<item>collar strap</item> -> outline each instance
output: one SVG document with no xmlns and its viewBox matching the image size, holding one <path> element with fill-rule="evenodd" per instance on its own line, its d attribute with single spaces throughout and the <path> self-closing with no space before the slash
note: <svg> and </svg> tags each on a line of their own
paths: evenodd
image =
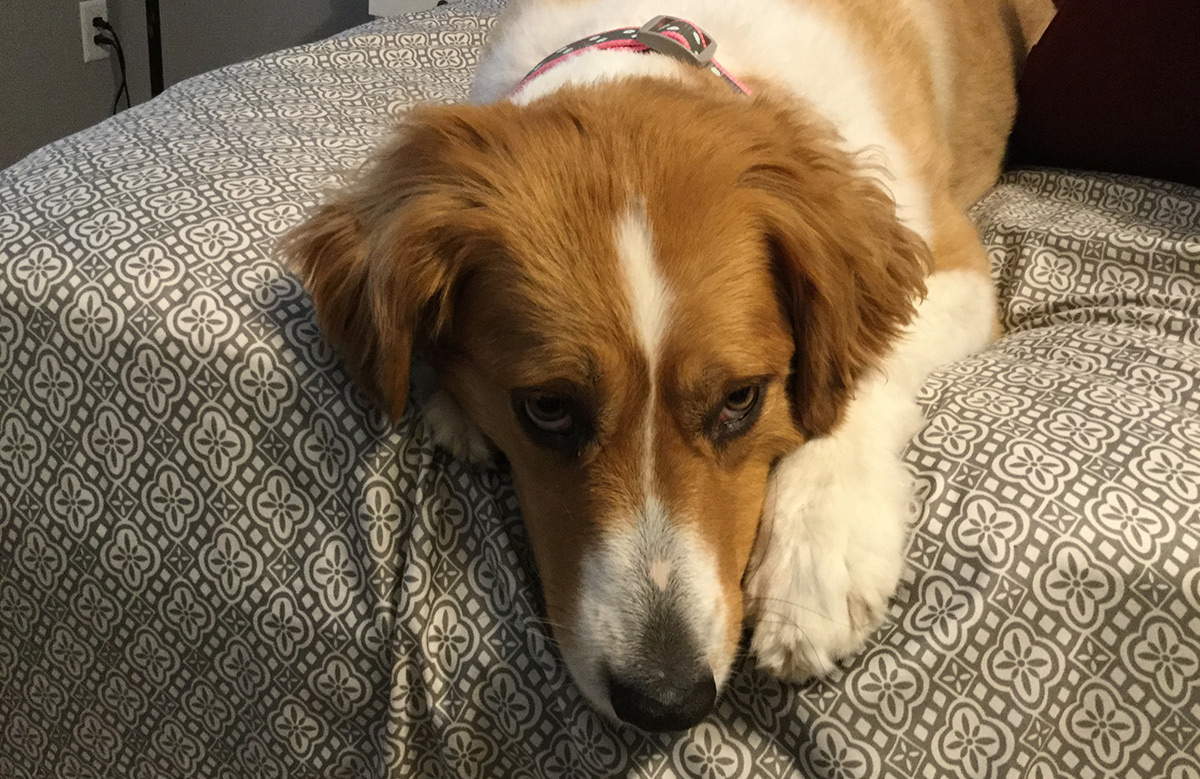
<svg viewBox="0 0 1200 779">
<path fill-rule="evenodd" d="M 708 70 L 729 84 L 733 89 L 748 95 L 751 91 L 731 75 L 713 59 L 717 44 L 698 26 L 677 17 L 659 15 L 639 28 L 620 28 L 597 34 L 571 43 L 548 56 L 526 75 L 510 94 L 517 94 L 533 79 L 569 58 L 582 52 L 594 49 L 619 49 L 642 53 L 653 51 L 672 57 L 692 66 Z"/>
</svg>

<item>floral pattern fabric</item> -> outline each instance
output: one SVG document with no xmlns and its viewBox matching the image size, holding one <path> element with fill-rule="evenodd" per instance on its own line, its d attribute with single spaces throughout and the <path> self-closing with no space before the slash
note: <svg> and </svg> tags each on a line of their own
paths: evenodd
<svg viewBox="0 0 1200 779">
<path fill-rule="evenodd" d="M 686 734 L 648 735 L 604 721 L 578 695 L 543 623 L 535 572 L 507 474 L 496 467 L 467 468 L 436 449 L 411 412 L 393 429 L 354 387 L 317 332 L 307 295 L 273 255 L 274 242 L 346 171 L 353 169 L 413 102 L 461 100 L 498 2 L 478 0 L 400 19 L 380 20 L 323 42 L 266 56 L 180 83 L 155 100 L 42 150 L 0 174 L 0 777 L 314 776 L 661 777 L 1200 777 L 1200 191 L 1151 181 L 1057 171 L 1011 172 L 973 211 L 994 263 L 1008 334 L 984 353 L 937 371 L 921 393 L 929 421 L 904 455 L 918 483 L 907 573 L 883 626 L 862 655 L 819 682 L 785 686 L 741 660 L 713 715 Z"/>
</svg>

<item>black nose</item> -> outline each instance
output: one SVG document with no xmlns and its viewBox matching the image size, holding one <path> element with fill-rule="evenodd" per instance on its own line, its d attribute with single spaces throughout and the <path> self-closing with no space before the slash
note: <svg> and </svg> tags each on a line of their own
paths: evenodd
<svg viewBox="0 0 1200 779">
<path fill-rule="evenodd" d="M 647 731 L 675 731 L 686 730 L 700 721 L 712 710 L 716 695 L 716 687 L 712 674 L 706 668 L 700 673 L 683 678 L 666 678 L 657 683 L 646 684 L 611 676 L 609 684 L 610 698 L 614 711 L 620 719 Z"/>
</svg>

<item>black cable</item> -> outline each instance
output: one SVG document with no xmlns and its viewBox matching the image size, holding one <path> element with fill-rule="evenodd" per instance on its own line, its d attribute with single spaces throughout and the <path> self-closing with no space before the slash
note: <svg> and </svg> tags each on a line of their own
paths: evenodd
<svg viewBox="0 0 1200 779">
<path fill-rule="evenodd" d="M 93 28 L 106 30 L 112 37 L 98 32 L 93 39 L 96 45 L 112 47 L 116 52 L 121 73 L 121 83 L 115 96 L 111 114 L 116 115 L 122 93 L 124 93 L 127 108 L 131 107 L 131 102 L 127 84 L 126 65 L 122 47 L 115 29 L 102 17 L 97 16 L 92 19 Z"/>
<path fill-rule="evenodd" d="M 93 17 L 93 24 L 95 28 L 106 30 L 112 37 L 101 34 L 94 35 L 94 42 L 98 45 L 106 45 L 114 48 L 117 54 L 122 80 L 114 99 L 113 107 L 111 112 L 114 116 L 118 108 L 122 91 L 125 95 L 127 107 L 131 107 L 131 102 L 127 84 L 126 67 L 123 51 L 118 35 L 112 25 L 101 17 Z"/>
<path fill-rule="evenodd" d="M 151 97 L 155 97 L 163 91 L 163 70 L 159 0 L 144 0 L 146 18 L 148 58 Z"/>
</svg>

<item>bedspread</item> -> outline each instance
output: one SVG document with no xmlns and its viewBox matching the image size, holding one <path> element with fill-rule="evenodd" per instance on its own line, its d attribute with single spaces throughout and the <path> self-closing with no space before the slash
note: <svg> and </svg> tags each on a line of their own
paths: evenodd
<svg viewBox="0 0 1200 779">
<path fill-rule="evenodd" d="M 475 1 L 401 19 L 379 20 L 332 39 L 226 68 L 177 85 L 157 99 L 40 151 L 0 174 L 0 777 L 572 776 L 705 777 L 1200 777 L 1200 191 L 1146 180 L 1045 170 L 1012 171 L 973 211 L 992 258 L 1009 333 L 985 353 L 938 370 L 920 396 L 930 421 L 904 454 L 918 483 L 907 571 L 884 625 L 861 655 L 824 680 L 786 686 L 740 661 L 712 716 L 686 734 L 648 735 L 597 717 L 575 689 L 543 623 L 536 578 L 508 476 L 501 466 L 467 467 L 434 448 L 412 410 L 393 428 L 354 387 L 316 329 L 308 296 L 272 253 L 275 242 L 346 171 L 357 165 L 412 102 L 462 100 L 484 35 L 500 2 Z"/>
</svg>

